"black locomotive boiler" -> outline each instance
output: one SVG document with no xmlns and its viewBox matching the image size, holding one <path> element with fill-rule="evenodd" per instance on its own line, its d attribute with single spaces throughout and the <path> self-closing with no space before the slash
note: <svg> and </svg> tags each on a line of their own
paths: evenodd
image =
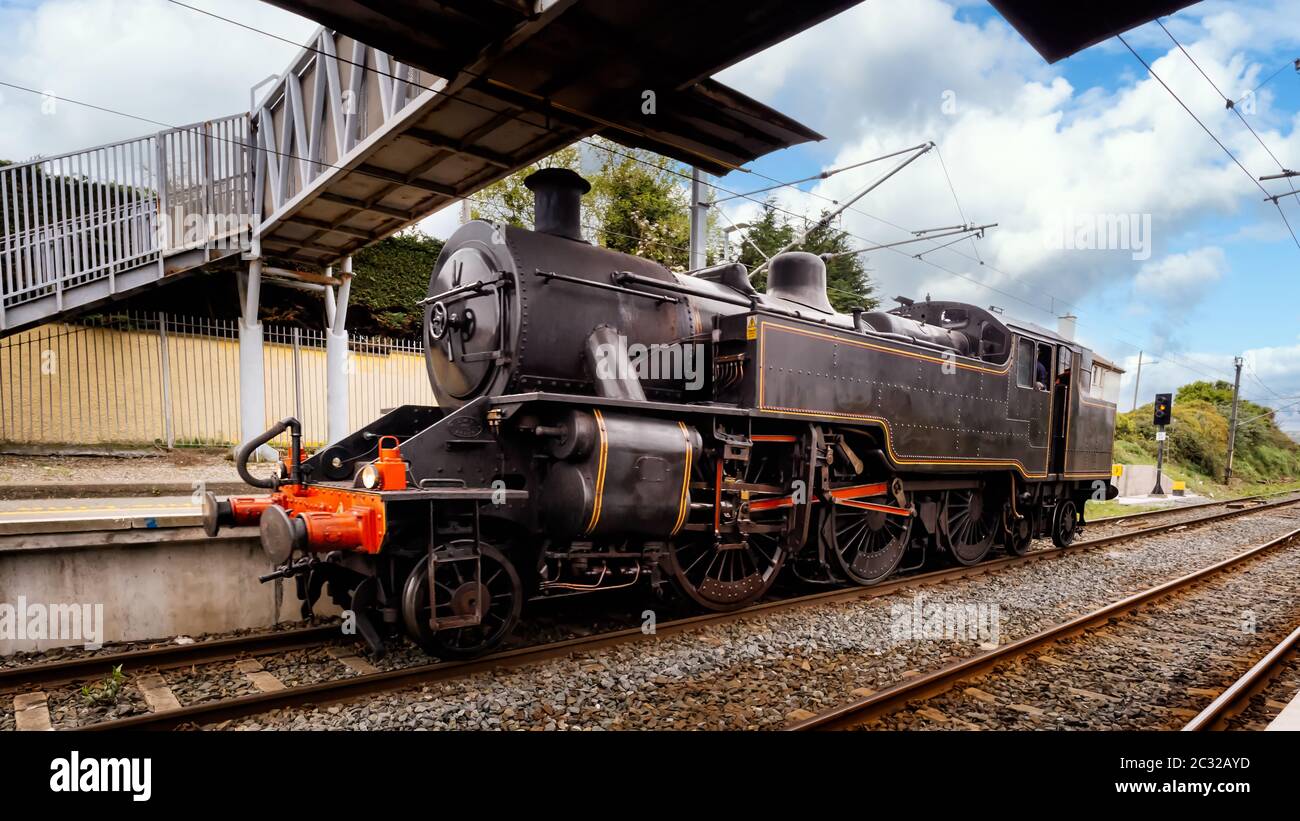
<svg viewBox="0 0 1300 821">
<path fill-rule="evenodd" d="M 306 613 L 323 592 L 356 615 L 361 633 L 378 649 L 384 633 L 401 629 L 436 656 L 472 656 L 509 635 L 528 599 L 637 586 L 714 611 L 739 608 L 763 596 L 783 572 L 810 583 L 870 585 L 928 557 L 977 564 L 996 546 L 1021 554 L 1038 535 L 1068 546 L 1080 528 L 1085 500 L 1115 495 L 1109 480 L 1119 370 L 1066 337 L 959 302 L 905 301 L 893 310 L 837 313 L 827 300 L 824 262 L 810 253 L 785 253 L 771 260 L 767 292 L 756 292 L 743 265 L 731 263 L 685 274 L 582 241 L 578 211 L 587 183 L 569 170 L 545 170 L 527 180 L 536 197 L 536 231 L 470 221 L 449 238 L 433 273 L 424 306 L 426 360 L 439 407 L 403 406 L 308 458 L 302 457 L 297 420 L 286 419 L 242 448 L 237 462 L 246 481 L 272 491 L 264 497 L 206 498 L 205 524 L 212 535 L 223 525 L 259 525 L 262 544 L 277 569 L 266 578 L 294 578 Z M 244 467 L 252 450 L 288 430 L 294 445 L 278 479 L 259 479 Z"/>
</svg>

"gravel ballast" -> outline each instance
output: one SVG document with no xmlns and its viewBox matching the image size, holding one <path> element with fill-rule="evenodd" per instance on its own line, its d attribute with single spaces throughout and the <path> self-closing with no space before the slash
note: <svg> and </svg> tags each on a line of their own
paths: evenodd
<svg viewBox="0 0 1300 821">
<path fill-rule="evenodd" d="M 940 612 L 994 613 L 998 642 L 1007 642 L 1229 556 L 1300 527 L 1300 512 L 1288 508 L 1150 537 L 1134 543 L 1078 552 L 924 589 L 902 591 L 872 599 L 808 607 L 729 622 L 673 636 L 612 646 L 520 669 L 481 674 L 324 708 L 289 709 L 232 723 L 236 728 L 395 729 L 613 729 L 656 728 L 758 729 L 779 727 L 803 711 L 816 711 L 915 674 L 980 651 L 992 637 L 972 634 L 917 640 L 901 636 L 917 612 L 938 608 Z"/>
</svg>

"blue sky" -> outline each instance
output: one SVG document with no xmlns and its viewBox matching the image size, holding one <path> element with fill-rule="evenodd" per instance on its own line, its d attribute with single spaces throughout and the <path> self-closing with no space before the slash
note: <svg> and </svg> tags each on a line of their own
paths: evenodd
<svg viewBox="0 0 1300 821">
<path fill-rule="evenodd" d="M 777 178 L 794 179 L 926 139 L 937 140 L 967 216 L 974 222 L 999 222 L 979 249 L 998 274 L 954 252 L 973 255 L 969 244 L 932 254 L 932 260 L 991 289 L 890 251 L 869 258 L 883 296 L 933 294 L 996 306 L 1041 324 L 1053 325 L 1053 295 L 1072 306 L 1083 341 L 1131 369 L 1140 350 L 1161 364 L 1144 368 L 1140 399 L 1198 378 L 1231 378 L 1233 355 L 1246 354 L 1245 396 L 1255 399 L 1300 395 L 1300 252 L 1271 203 L 1117 39 L 1104 42 L 1052 66 L 1045 64 L 987 4 L 918 0 L 904 5 L 867 4 L 723 73 L 719 78 L 824 132 L 829 140 L 767 157 L 754 167 Z M 1246 119 L 1287 168 L 1300 167 L 1300 76 L 1291 65 L 1300 54 L 1300 2 L 1201 2 L 1163 22 L 1227 95 L 1237 98 L 1282 68 L 1256 95 Z M 1162 30 L 1152 23 L 1124 36 L 1256 177 L 1279 169 Z M 1107 250 L 1052 251 L 1034 247 L 1052 213 L 1086 215 L 1149 214 L 1153 225 L 1149 259 Z M 863 209 L 911 229 L 959 222 L 941 170 L 926 157 L 860 203 Z M 905 234 L 849 212 L 842 223 L 846 230 L 872 240 L 897 240 Z M 843 199 L 872 178 L 862 170 L 820 184 L 814 189 Z M 788 193 L 781 206 L 813 213 L 825 203 Z M 942 94 L 955 89 L 959 112 L 954 118 L 937 114 Z M 734 173 L 720 183 L 736 191 L 762 186 Z M 1300 233 L 1300 201 L 1281 201 L 1293 227 Z M 1265 183 L 1270 192 L 1288 191 L 1286 182 Z M 1292 430 L 1300 430 L 1300 415 L 1283 419 Z M 731 215 L 738 220 L 753 212 L 747 205 Z"/>
<path fill-rule="evenodd" d="M 874 252 L 867 258 L 882 295 L 964 299 L 1050 326 L 1067 303 L 1079 316 L 1079 338 L 1116 362 L 1132 366 L 1140 348 L 1161 363 L 1144 369 L 1142 397 L 1205 376 L 1229 378 L 1234 354 L 1248 356 L 1247 397 L 1300 396 L 1300 251 L 1260 192 L 1116 39 L 1049 66 L 982 0 L 871 1 L 721 73 L 719 79 L 812 126 L 828 139 L 760 159 L 754 169 L 780 179 L 795 179 L 927 140 L 936 140 L 967 218 L 1000 225 L 975 247 L 966 242 L 915 261 L 910 253 Z M 295 49 L 159 0 L 0 0 L 0 27 L 10 48 L 0 78 L 178 125 L 245 109 L 250 86 L 284 67 Z M 1284 67 L 1256 96 L 1247 119 L 1283 163 L 1300 167 L 1300 75 L 1288 65 L 1300 55 L 1300 0 L 1204 1 L 1164 21 L 1216 83 L 1234 98 Z M 897 240 L 909 229 L 955 224 L 960 218 L 934 151 L 844 214 L 842 227 L 867 241 Z M 76 149 L 147 132 L 140 123 L 63 105 L 56 116 L 41 115 L 39 99 L 0 87 L 0 156 L 15 159 Z M 1278 168 L 1158 26 L 1148 24 L 1125 37 L 1257 177 Z M 1045 239 L 1064 218 L 1088 219 L 1131 214 L 1151 219 L 1150 255 L 1136 260 L 1132 249 L 1072 250 L 1050 247 Z M 255 0 L 193 0 L 197 4 L 296 40 L 306 39 L 316 25 Z M 873 169 L 858 169 L 812 186 L 819 195 L 844 199 L 872 179 Z M 816 215 L 826 201 L 783 189 L 779 205 L 795 213 Z M 769 184 L 751 175 L 733 174 L 717 183 L 736 192 Z M 425 222 L 426 229 L 445 236 L 456 216 L 446 212 Z M 736 200 L 725 208 L 737 222 L 753 216 L 754 206 Z M 1300 232 L 1300 197 L 1282 206 Z M 1289 414 L 1284 424 L 1300 431 L 1300 414 Z"/>
</svg>

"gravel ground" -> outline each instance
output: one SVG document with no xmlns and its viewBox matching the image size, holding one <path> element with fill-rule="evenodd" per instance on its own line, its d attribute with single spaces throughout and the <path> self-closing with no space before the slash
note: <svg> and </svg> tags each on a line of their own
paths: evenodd
<svg viewBox="0 0 1300 821">
<path fill-rule="evenodd" d="M 259 691 L 243 673 L 238 670 L 232 661 L 163 671 L 161 675 L 180 703 L 184 706 L 216 700 L 255 694 Z"/>
<path fill-rule="evenodd" d="M 1291 630 L 1300 613 L 1300 591 L 1276 581 L 1295 578 L 1300 569 L 1300 548 L 1293 546 L 1268 554 L 1166 600 L 1154 602 L 1075 637 L 1065 638 L 1025 657 L 1011 660 L 942 694 L 872 721 L 860 730 L 1024 729 L 1145 730 L 1178 730 Z M 1254 629 L 1242 627 L 1249 620 Z"/>
<path fill-rule="evenodd" d="M 148 704 L 133 683 L 132 678 L 129 674 L 116 701 L 109 704 L 88 705 L 83 697 L 80 685 L 67 685 L 48 691 L 48 702 L 51 724 L 55 729 L 79 726 L 149 712 Z"/>
<path fill-rule="evenodd" d="M 1283 663 L 1276 677 L 1259 693 L 1253 696 L 1248 706 L 1237 716 L 1228 721 L 1225 729 L 1252 731 L 1265 729 L 1290 701 L 1300 695 L 1300 653 L 1293 651 Z"/>
<path fill-rule="evenodd" d="M 147 649 L 177 643 L 178 638 L 182 640 L 206 641 L 298 629 L 306 627 L 337 623 L 338 619 L 330 618 L 307 621 L 285 622 L 267 628 L 248 628 L 221 633 L 203 634 L 196 636 L 175 637 L 106 644 L 97 650 L 87 650 L 79 646 L 55 648 L 41 651 L 21 652 L 0 658 L 0 669 L 58 661 L 102 656 L 134 650 Z"/>
<path fill-rule="evenodd" d="M 191 482 L 197 480 L 212 482 L 241 482 L 232 462 L 225 452 L 179 449 L 171 451 L 139 451 L 143 455 L 61 456 L 0 454 L 0 484 L 94 484 L 132 482 Z M 273 466 L 253 464 L 253 473 L 274 470 Z"/>
<path fill-rule="evenodd" d="M 806 608 L 747 619 L 644 642 L 619 645 L 516 670 L 487 673 L 322 709 L 293 709 L 234 723 L 236 728 L 475 729 L 773 728 L 804 710 L 824 709 L 846 699 L 853 690 L 881 688 L 911 674 L 978 651 L 991 637 L 975 635 L 931 640 L 900 639 L 917 607 L 948 605 L 960 609 L 996 607 L 997 638 L 1004 643 L 1293 530 L 1300 524 L 1300 511 L 1285 510 L 1170 533 L 1130 545 L 1085 551 L 934 587 L 919 598 L 910 590 L 873 599 Z"/>
<path fill-rule="evenodd" d="M 354 676 L 356 673 L 331 656 L 322 647 L 301 650 L 297 650 L 258 657 L 265 671 L 270 673 L 288 687 L 305 685 Z"/>
</svg>

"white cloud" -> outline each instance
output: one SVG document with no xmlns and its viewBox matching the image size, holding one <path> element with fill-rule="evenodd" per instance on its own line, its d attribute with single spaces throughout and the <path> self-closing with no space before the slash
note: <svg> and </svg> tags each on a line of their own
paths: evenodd
<svg viewBox="0 0 1300 821">
<path fill-rule="evenodd" d="M 945 271 L 911 257 L 919 247 L 873 253 L 870 262 L 882 294 L 937 295 L 998 306 L 1038 322 L 1095 296 L 1153 289 L 1159 272 L 1210 277 L 1209 262 L 1222 271 L 1230 252 L 1219 247 L 1231 237 L 1203 237 L 1198 250 L 1185 251 L 1186 242 L 1205 222 L 1239 218 L 1250 227 L 1230 230 L 1241 238 L 1254 231 L 1275 236 L 1282 224 L 1259 191 L 1165 90 L 1133 61 L 1135 71 L 1113 88 L 1076 88 L 1040 60 L 999 18 L 982 25 L 959 21 L 951 7 L 938 0 L 867 4 L 728 71 L 722 79 L 814 124 L 830 136 L 837 149 L 824 166 L 842 166 L 928 139 L 936 140 L 970 221 L 999 223 L 979 245 L 980 266 L 968 242 L 926 256 Z M 1239 8 L 1207 3 L 1201 17 L 1176 18 L 1178 35 L 1205 72 L 1234 94 L 1259 84 L 1267 67 L 1245 52 L 1263 42 L 1300 42 L 1293 2 Z M 882 218 L 907 230 L 954 224 L 960 220 L 938 158 L 923 158 L 855 206 L 843 218 L 845 230 L 872 241 L 893 241 L 907 236 Z M 1179 50 L 1143 30 L 1137 39 L 1161 49 L 1152 67 L 1251 170 L 1277 166 Z M 1048 240 L 1063 214 L 1151 218 L 1151 260 L 1129 249 L 1063 251 Z M 1300 115 L 1277 110 L 1267 87 L 1257 97 L 1251 124 L 1279 157 L 1300 157 Z M 829 178 L 813 190 L 842 202 L 871 178 L 872 170 L 864 169 Z M 781 200 L 791 210 L 816 213 L 828 203 L 786 191 Z M 1154 308 L 1164 314 L 1187 306 L 1193 290 Z M 944 113 L 943 91 L 955 92 L 956 111 Z M 1084 333 L 1093 319 L 1084 313 L 1079 326 Z M 1122 315 L 1129 306 L 1115 304 L 1112 313 Z M 1117 341 L 1098 340 L 1104 351 Z"/>
<path fill-rule="evenodd" d="M 1157 300 L 1172 308 L 1185 310 L 1200 301 L 1207 289 L 1222 277 L 1227 266 L 1225 254 L 1220 247 L 1209 246 L 1185 253 L 1170 255 L 1143 265 L 1139 270 L 1134 283 L 1134 291 L 1139 297 Z"/>
<path fill-rule="evenodd" d="M 32 9 L 0 8 L 0 26 L 5 32 L 6 56 L 0 78 L 15 84 L 174 125 L 186 124 L 248 110 L 249 88 L 270 74 L 285 70 L 298 48 L 160 0 L 48 0 Z M 42 98 L 4 87 L 0 101 L 0 158 L 22 161 L 38 154 L 47 156 L 156 132 L 159 126 L 56 101 L 52 113 L 43 113 Z M 296 41 L 306 41 L 316 24 L 255 0 L 196 0 L 193 4 Z"/>
</svg>

